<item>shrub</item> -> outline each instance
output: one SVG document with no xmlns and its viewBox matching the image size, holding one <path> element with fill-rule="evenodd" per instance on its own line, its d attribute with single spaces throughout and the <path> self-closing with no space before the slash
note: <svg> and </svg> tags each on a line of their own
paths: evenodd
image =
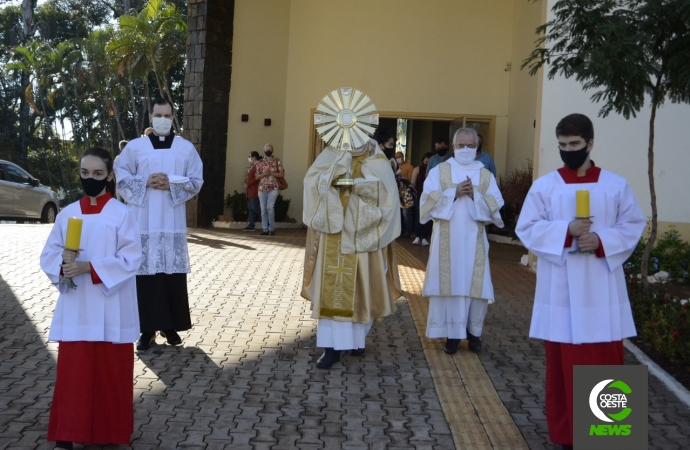
<svg viewBox="0 0 690 450">
<path fill-rule="evenodd" d="M 287 216 L 287 214 L 291 201 L 290 199 L 285 199 L 280 193 L 276 200 L 274 209 L 275 213 L 275 222 L 284 222 Z"/>
<path fill-rule="evenodd" d="M 505 203 L 501 211 L 502 219 L 507 229 L 514 229 L 522 207 L 533 181 L 533 165 L 531 160 L 526 160 L 522 167 L 514 169 L 510 172 L 500 177 L 499 183 L 499 187 Z"/>
<path fill-rule="evenodd" d="M 226 208 L 232 209 L 232 215 L 234 221 L 241 222 L 248 220 L 248 214 L 246 194 L 235 190 L 232 195 L 230 194 L 227 195 L 224 203 Z M 274 209 L 276 222 L 283 222 L 287 216 L 287 212 L 289 208 L 291 201 L 290 199 L 285 199 L 280 193 L 276 200 Z"/>
<path fill-rule="evenodd" d="M 635 278 L 630 278 L 629 294 L 637 331 L 640 338 L 673 363 L 678 365 L 684 372 L 690 372 L 690 322 L 687 318 L 690 314 L 690 303 L 681 301 L 667 294 L 663 285 L 651 285 L 649 291 L 645 292 L 640 282 Z"/>
<path fill-rule="evenodd" d="M 668 272 L 673 281 L 679 281 L 685 284 L 690 284 L 689 272 L 690 270 L 690 243 L 683 241 L 678 232 L 674 227 L 670 227 L 670 229 L 661 235 L 651 253 L 649 262 L 650 274 L 653 274 L 659 271 L 664 271 Z M 640 269 L 643 253 L 646 245 L 647 239 L 643 237 L 638 244 L 633 253 L 624 265 L 624 269 L 628 275 L 635 276 L 640 273 Z"/>
<path fill-rule="evenodd" d="M 647 240 L 643 237 L 630 257 L 624 265 L 634 319 L 639 337 L 671 362 L 678 365 L 684 371 L 690 372 L 690 322 L 687 317 L 690 313 L 690 303 L 674 297 L 667 292 L 667 284 L 652 284 L 646 292 L 636 275 L 640 273 L 641 260 Z M 690 244 L 681 240 L 677 230 L 671 228 L 658 239 L 650 257 L 650 273 L 655 273 L 661 270 L 668 271 L 673 282 L 680 284 L 688 284 L 688 265 L 690 261 Z"/>
<path fill-rule="evenodd" d="M 248 213 L 247 204 L 246 193 L 239 193 L 235 190 L 233 194 L 229 194 L 227 195 L 224 203 L 226 208 L 231 208 L 232 212 L 233 220 L 240 222 L 245 222 L 248 218 Z"/>
</svg>

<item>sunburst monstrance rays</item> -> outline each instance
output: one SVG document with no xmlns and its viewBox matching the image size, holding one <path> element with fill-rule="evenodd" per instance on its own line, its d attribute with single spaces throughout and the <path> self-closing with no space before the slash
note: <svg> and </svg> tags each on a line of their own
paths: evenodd
<svg viewBox="0 0 690 450">
<path fill-rule="evenodd" d="M 363 146 L 374 132 L 380 120 L 375 106 L 369 97 L 358 90 L 348 87 L 344 87 L 327 94 L 318 105 L 314 118 L 316 129 L 326 143 L 336 148 L 349 151 Z"/>
</svg>

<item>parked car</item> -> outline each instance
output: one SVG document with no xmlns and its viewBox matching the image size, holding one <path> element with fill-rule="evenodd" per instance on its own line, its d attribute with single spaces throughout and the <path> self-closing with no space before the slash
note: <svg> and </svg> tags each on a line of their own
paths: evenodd
<svg viewBox="0 0 690 450">
<path fill-rule="evenodd" d="M 40 184 L 39 180 L 33 177 L 27 172 L 12 162 L 0 160 L 0 219 L 11 220 L 39 220 L 44 223 L 54 223 L 58 210 L 59 200 L 57 194 L 47 187 Z"/>
</svg>

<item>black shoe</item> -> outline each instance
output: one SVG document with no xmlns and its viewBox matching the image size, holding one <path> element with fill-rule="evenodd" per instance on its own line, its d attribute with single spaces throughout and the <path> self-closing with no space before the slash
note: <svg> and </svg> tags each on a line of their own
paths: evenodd
<svg viewBox="0 0 690 450">
<path fill-rule="evenodd" d="M 73 450 L 73 444 L 72 442 L 64 441 L 56 441 L 56 446 L 55 444 L 54 450 L 60 449 L 69 450 Z"/>
<path fill-rule="evenodd" d="M 573 450 L 573 446 L 560 444 L 557 444 L 556 447 L 557 450 Z"/>
<path fill-rule="evenodd" d="M 353 349 L 349 351 L 349 354 L 352 356 L 359 357 L 363 357 L 365 354 L 365 349 L 363 348 L 359 348 L 361 349 Z"/>
<path fill-rule="evenodd" d="M 166 338 L 168 344 L 173 346 L 182 344 L 182 342 L 181 338 L 178 333 L 174 330 L 168 330 L 164 331 L 161 331 L 160 333 L 162 337 Z"/>
<path fill-rule="evenodd" d="M 467 330 L 468 344 L 468 348 L 472 351 L 476 353 L 480 352 L 482 347 L 482 345 L 479 337 L 473 335 L 468 331 Z"/>
<path fill-rule="evenodd" d="M 255 231 L 255 228 L 247 226 L 248 227 L 243 228 L 243 231 Z"/>
<path fill-rule="evenodd" d="M 157 334 L 154 332 L 146 332 L 141 334 L 140 338 L 135 349 L 139 350 L 144 351 L 149 349 L 151 345 L 156 344 L 155 338 Z"/>
<path fill-rule="evenodd" d="M 451 355 L 456 353 L 461 339 L 455 339 L 447 338 L 446 342 L 443 348 L 444 352 Z"/>
<path fill-rule="evenodd" d="M 325 348 L 324 354 L 318 359 L 316 367 L 323 369 L 328 369 L 335 363 L 340 361 L 341 351 L 337 351 L 332 348 Z"/>
<path fill-rule="evenodd" d="M 269 231 L 262 231 L 261 235 L 269 235 Z"/>
<path fill-rule="evenodd" d="M 269 235 L 274 236 L 275 235 L 275 231 L 269 231 Z"/>
</svg>

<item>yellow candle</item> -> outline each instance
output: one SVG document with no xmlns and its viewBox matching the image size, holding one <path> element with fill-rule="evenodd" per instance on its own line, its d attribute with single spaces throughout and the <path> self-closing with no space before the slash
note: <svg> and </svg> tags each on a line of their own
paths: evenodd
<svg viewBox="0 0 690 450">
<path fill-rule="evenodd" d="M 65 248 L 73 250 L 76 250 L 80 248 L 81 230 L 82 230 L 83 220 L 74 217 L 68 219 L 67 234 L 65 244 Z"/>
<path fill-rule="evenodd" d="M 590 194 L 588 190 L 576 190 L 576 217 L 590 217 Z"/>
</svg>

